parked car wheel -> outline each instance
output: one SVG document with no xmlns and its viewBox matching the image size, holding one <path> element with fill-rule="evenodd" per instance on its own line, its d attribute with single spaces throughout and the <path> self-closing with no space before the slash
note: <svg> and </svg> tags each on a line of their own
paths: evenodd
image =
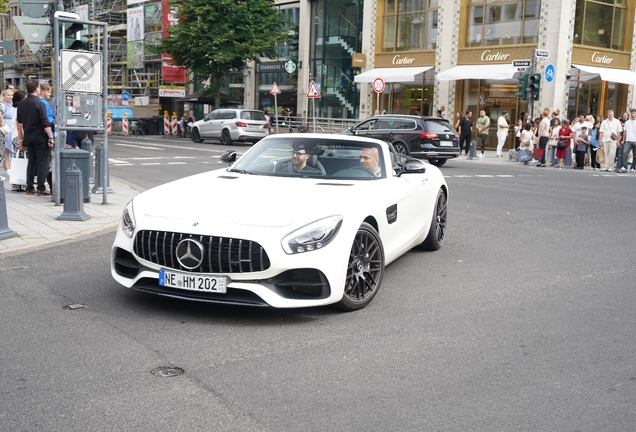
<svg viewBox="0 0 636 432">
<path fill-rule="evenodd" d="M 233 141 L 232 140 L 229 130 L 225 129 L 224 129 L 222 133 L 221 139 L 221 143 L 224 145 L 231 145 Z"/>
<path fill-rule="evenodd" d="M 403 143 L 393 143 L 393 146 L 398 154 L 404 154 L 408 155 L 409 153 L 407 146 Z"/>
<path fill-rule="evenodd" d="M 447 198 L 445 192 L 440 188 L 437 195 L 436 202 L 430 229 L 426 238 L 420 246 L 421 249 L 432 251 L 435 251 L 440 249 L 443 243 L 446 231 L 447 215 Z"/>
<path fill-rule="evenodd" d="M 203 141 L 203 139 L 201 139 L 200 134 L 198 129 L 194 128 L 191 132 L 191 140 L 196 143 L 202 143 Z"/>
<path fill-rule="evenodd" d="M 347 272 L 343 297 L 336 305 L 339 309 L 350 311 L 361 309 L 368 305 L 377 293 L 380 287 L 384 271 L 384 255 L 383 246 L 378 233 L 370 224 L 363 222 L 354 239 L 349 256 Z"/>
<path fill-rule="evenodd" d="M 438 159 L 431 159 L 427 160 L 433 165 L 438 167 L 442 166 L 446 163 L 447 159 L 442 159 L 436 158 Z"/>
</svg>

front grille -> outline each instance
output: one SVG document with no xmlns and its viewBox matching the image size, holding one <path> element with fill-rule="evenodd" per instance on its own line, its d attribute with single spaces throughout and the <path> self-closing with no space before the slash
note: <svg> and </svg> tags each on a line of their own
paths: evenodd
<svg viewBox="0 0 636 432">
<path fill-rule="evenodd" d="M 137 233 L 134 244 L 134 253 L 141 258 L 156 264 L 162 267 L 190 272 L 230 274 L 228 273 L 243 273 L 263 271 L 270 267 L 270 261 L 264 248 L 256 242 L 238 239 L 159 231 L 151 231 L 145 230 Z M 203 262 L 198 268 L 191 270 L 182 267 L 177 259 L 176 250 L 179 242 L 187 238 L 195 239 L 204 246 Z"/>
</svg>

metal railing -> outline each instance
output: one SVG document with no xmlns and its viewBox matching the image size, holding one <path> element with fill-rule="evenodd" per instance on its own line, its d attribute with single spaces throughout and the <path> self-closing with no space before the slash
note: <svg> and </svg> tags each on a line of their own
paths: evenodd
<svg viewBox="0 0 636 432">
<path fill-rule="evenodd" d="M 305 132 L 314 133 L 314 117 L 290 116 L 280 116 L 278 119 L 278 133 L 301 133 Z M 334 133 L 348 128 L 358 123 L 360 120 L 356 119 L 334 118 L 323 118 L 315 117 L 315 133 Z M 276 134 L 276 119 L 272 119 L 271 128 L 271 133 Z"/>
</svg>

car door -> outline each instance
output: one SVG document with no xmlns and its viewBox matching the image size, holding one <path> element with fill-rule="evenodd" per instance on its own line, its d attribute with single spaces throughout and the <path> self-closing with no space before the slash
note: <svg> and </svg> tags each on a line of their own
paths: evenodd
<svg viewBox="0 0 636 432">
<path fill-rule="evenodd" d="M 352 134 L 358 136 L 367 137 L 375 128 L 375 124 L 377 119 L 373 118 L 362 122 L 353 127 L 351 130 Z"/>
<path fill-rule="evenodd" d="M 198 126 L 201 139 L 202 138 L 209 138 L 212 136 L 211 132 L 213 123 L 218 113 L 218 110 L 215 110 L 206 115 L 203 122 L 199 123 Z"/>
<path fill-rule="evenodd" d="M 423 230 L 429 226 L 432 215 L 434 199 L 430 197 L 434 194 L 428 173 L 410 173 L 399 176 L 391 169 L 386 178 L 378 181 L 378 199 L 383 199 L 383 207 L 386 211 L 386 217 L 382 222 L 384 226 L 382 238 L 387 258 L 392 259 L 402 254 L 404 250 L 410 248 L 414 239 L 421 235 Z"/>
<path fill-rule="evenodd" d="M 216 138 L 220 138 L 221 136 L 224 125 L 226 123 L 235 117 L 235 112 L 231 110 L 218 110 L 219 112 L 214 120 L 211 125 L 211 137 Z"/>
</svg>

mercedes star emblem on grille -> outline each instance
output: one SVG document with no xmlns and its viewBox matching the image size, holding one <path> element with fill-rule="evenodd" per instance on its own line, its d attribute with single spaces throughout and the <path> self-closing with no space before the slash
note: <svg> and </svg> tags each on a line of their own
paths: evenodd
<svg viewBox="0 0 636 432">
<path fill-rule="evenodd" d="M 176 249 L 176 254 L 178 262 L 185 268 L 189 270 L 193 270 L 197 268 L 202 264 L 204 256 L 204 248 L 202 244 L 196 240 L 189 238 L 179 242 Z"/>
</svg>

